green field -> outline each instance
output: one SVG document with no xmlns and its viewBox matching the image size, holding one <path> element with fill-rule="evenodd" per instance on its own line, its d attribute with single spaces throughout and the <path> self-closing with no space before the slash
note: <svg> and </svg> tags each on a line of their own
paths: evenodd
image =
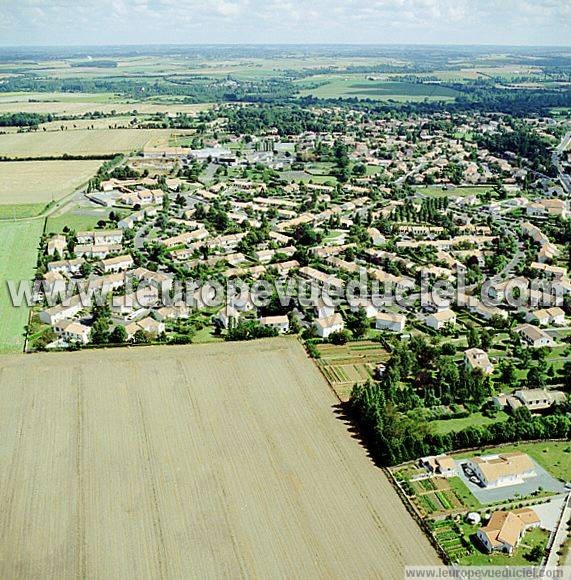
<svg viewBox="0 0 571 580">
<path fill-rule="evenodd" d="M 4 162 L 0 163 L 0 218 L 4 217 L 2 213 L 2 204 L 13 205 L 19 204 L 36 205 L 35 209 L 30 207 L 26 215 L 36 215 L 51 201 L 56 200 L 73 191 L 94 176 L 101 164 L 101 161 L 90 160 L 88 161 L 36 161 Z M 13 217 L 11 209 L 4 212 L 8 218 Z M 27 217 L 20 214 L 15 217 Z M 19 135 L 15 135 L 8 138 L 19 137 Z M 44 137 L 40 133 L 39 137 Z M 69 136 L 66 132 L 65 137 Z"/>
<path fill-rule="evenodd" d="M 148 129 L 120 129 L 116 130 L 106 129 L 87 130 L 23 133 L 0 135 L 0 157 L 18 158 L 72 155 L 92 156 L 99 155 L 109 155 L 115 153 L 126 153 L 142 149 L 144 146 L 167 143 L 170 135 L 170 130 Z"/>
<path fill-rule="evenodd" d="M 56 216 L 51 216 L 47 218 L 46 227 L 46 233 L 62 233 L 65 227 L 76 231 L 89 230 L 93 229 L 96 225 L 98 221 L 107 219 L 110 211 L 102 209 L 99 214 L 82 215 L 71 212 Z"/>
<path fill-rule="evenodd" d="M 20 351 L 23 347 L 24 339 L 23 335 L 28 316 L 28 308 L 24 307 L 16 308 L 11 303 L 6 284 L 7 280 L 19 281 L 33 279 L 37 254 L 38 242 L 43 230 L 43 220 L 30 220 L 18 222 L 0 222 L 0 353 Z"/>
<path fill-rule="evenodd" d="M 432 186 L 414 186 L 414 190 L 427 197 L 466 197 L 486 193 L 493 188 L 486 186 L 463 186 L 450 189 L 446 189 L 438 185 Z"/>
<path fill-rule="evenodd" d="M 25 204 L 0 204 L 0 220 L 13 220 L 30 218 L 40 215 L 48 206 L 48 204 L 42 203 L 27 203 Z"/>
<path fill-rule="evenodd" d="M 460 93 L 453 89 L 435 84 L 425 84 L 406 82 L 397 82 L 369 80 L 363 75 L 324 75 L 304 79 L 305 88 L 301 85 L 300 95 L 305 96 L 311 95 L 320 98 L 365 98 L 377 100 L 412 101 L 422 101 L 426 99 L 430 100 L 451 101 Z M 306 83 L 316 81 L 325 83 L 315 88 L 308 88 Z"/>
<path fill-rule="evenodd" d="M 459 431 L 471 426 L 482 425 L 486 425 L 507 420 L 508 415 L 501 410 L 493 419 L 485 416 L 480 413 L 474 413 L 467 417 L 432 421 L 430 423 L 430 427 L 434 433 L 445 434 L 454 431 Z"/>
</svg>

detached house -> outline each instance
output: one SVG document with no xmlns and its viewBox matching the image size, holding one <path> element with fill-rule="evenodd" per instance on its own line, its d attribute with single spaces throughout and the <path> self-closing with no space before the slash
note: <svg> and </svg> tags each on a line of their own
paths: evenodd
<svg viewBox="0 0 571 580">
<path fill-rule="evenodd" d="M 104 273 L 115 273 L 125 271 L 131 269 L 134 265 L 133 258 L 129 255 L 122 255 L 116 257 L 105 259 L 100 262 L 99 265 L 101 269 Z"/>
<path fill-rule="evenodd" d="M 486 488 L 494 488 L 519 484 L 523 483 L 524 479 L 537 475 L 533 461 L 525 453 L 518 452 L 504 454 L 475 457 L 467 461 L 467 465 Z"/>
<path fill-rule="evenodd" d="M 61 235 L 55 235 L 48 241 L 47 248 L 47 255 L 52 256 L 57 252 L 61 256 L 62 256 L 67 247 L 67 241 L 65 236 Z"/>
<path fill-rule="evenodd" d="M 565 323 L 565 313 L 560 307 L 551 307 L 553 308 L 541 309 L 531 312 L 526 316 L 526 320 L 531 321 L 529 322 L 536 321 L 542 326 L 554 325 L 559 326 L 563 326 Z"/>
<path fill-rule="evenodd" d="M 281 316 L 273 316 L 261 317 L 259 320 L 261 325 L 270 327 L 274 329 L 280 333 L 285 333 L 289 331 L 289 321 L 288 316 L 285 315 Z"/>
<path fill-rule="evenodd" d="M 554 345 L 554 340 L 543 330 L 530 324 L 523 324 L 515 328 L 515 331 L 528 346 L 535 348 L 546 347 L 550 347 Z"/>
<path fill-rule="evenodd" d="M 78 342 L 82 344 L 88 344 L 91 328 L 82 324 L 78 321 L 65 319 L 57 322 L 53 326 L 54 331 L 67 342 Z"/>
<path fill-rule="evenodd" d="M 504 552 L 511 555 L 528 529 L 540 526 L 540 519 L 535 511 L 530 508 L 524 507 L 510 512 L 504 511 L 497 511 L 493 513 L 487 525 L 480 528 L 477 533 L 477 538 L 483 546 L 488 552 L 497 551 Z"/>
<path fill-rule="evenodd" d="M 375 328 L 379 330 L 388 330 L 394 332 L 403 332 L 406 322 L 406 316 L 402 314 L 394 313 L 380 312 L 376 316 Z"/>
<path fill-rule="evenodd" d="M 476 369 L 480 370 L 485 374 L 493 374 L 494 368 L 489 359 L 488 354 L 484 350 L 477 348 L 472 348 L 464 351 L 464 362 L 466 367 L 474 370 Z"/>
<path fill-rule="evenodd" d="M 332 334 L 343 330 L 345 325 L 340 313 L 336 313 L 324 318 L 319 318 L 314 321 L 314 325 L 317 335 L 322 338 L 328 338 Z"/>
<path fill-rule="evenodd" d="M 53 326 L 55 323 L 65 319 L 70 319 L 81 311 L 83 307 L 80 300 L 79 296 L 74 296 L 60 304 L 41 311 L 39 315 L 41 322 Z"/>
<path fill-rule="evenodd" d="M 440 330 L 448 325 L 452 325 L 456 324 L 456 315 L 453 311 L 449 309 L 445 309 L 431 314 L 427 317 L 425 321 L 427 326 L 436 330 Z"/>
<path fill-rule="evenodd" d="M 420 460 L 420 465 L 428 470 L 429 472 L 440 475 L 444 477 L 453 477 L 458 475 L 457 465 L 453 458 L 445 454 L 441 454 L 441 455 L 425 457 Z"/>
</svg>

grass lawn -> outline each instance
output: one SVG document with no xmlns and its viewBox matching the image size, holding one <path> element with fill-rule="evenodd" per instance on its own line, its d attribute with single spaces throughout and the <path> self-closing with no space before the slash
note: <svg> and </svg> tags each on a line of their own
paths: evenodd
<svg viewBox="0 0 571 580">
<path fill-rule="evenodd" d="M 566 482 L 571 480 L 571 442 L 548 442 L 526 443 L 517 443 L 486 450 L 484 454 L 502 453 L 518 451 L 525 453 L 531 456 L 534 460 L 555 477 Z M 459 458 L 472 457 L 479 452 L 472 452 L 455 456 Z"/>
<path fill-rule="evenodd" d="M 217 342 L 223 342 L 223 337 L 213 335 L 213 326 L 206 326 L 200 330 L 196 332 L 192 339 L 192 342 L 197 344 Z"/>
<path fill-rule="evenodd" d="M 479 509 L 482 505 L 477 498 L 473 495 L 465 484 L 460 477 L 449 477 L 448 480 L 449 485 L 456 495 L 466 508 L 471 509 Z"/>
<path fill-rule="evenodd" d="M 427 186 L 414 186 L 414 190 L 428 197 L 465 197 L 485 193 L 493 188 L 486 186 L 459 186 L 452 189 L 446 189 L 439 185 L 431 185 Z"/>
<path fill-rule="evenodd" d="M 545 550 L 549 536 L 548 532 L 537 527 L 526 532 L 519 545 L 511 556 L 506 554 L 495 553 L 489 554 L 484 553 L 475 547 L 473 553 L 460 559 L 459 564 L 461 565 L 482 566 L 486 565 L 503 566 L 529 566 L 535 564 L 539 564 L 539 562 L 526 558 L 532 548 L 539 545 Z M 478 529 L 470 526 L 466 530 L 468 537 Z"/>
<path fill-rule="evenodd" d="M 507 420 L 508 415 L 500 410 L 494 418 L 490 418 L 483 415 L 480 412 L 471 414 L 470 416 L 462 418 L 438 420 L 429 422 L 434 433 L 445 434 L 454 431 L 459 431 L 470 426 L 479 425 L 486 425 Z"/>
<path fill-rule="evenodd" d="M 43 219 L 17 222 L 0 222 L 0 353 L 15 352 L 20 351 L 23 347 L 24 339 L 23 335 L 24 327 L 27 323 L 29 309 L 25 307 L 16 307 L 12 306 L 6 284 L 7 280 L 19 281 L 33 279 L 37 255 L 37 248 L 43 227 Z"/>
<path fill-rule="evenodd" d="M 61 233 L 66 226 L 76 231 L 80 231 L 93 229 L 96 225 L 98 221 L 107 219 L 110 211 L 102 211 L 100 215 L 84 215 L 72 213 L 67 213 L 59 216 L 47 218 L 46 231 L 48 233 Z"/>
</svg>

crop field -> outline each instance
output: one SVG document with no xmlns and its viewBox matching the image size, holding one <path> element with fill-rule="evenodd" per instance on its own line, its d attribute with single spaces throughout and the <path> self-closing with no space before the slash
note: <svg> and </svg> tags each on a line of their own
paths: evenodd
<svg viewBox="0 0 571 580">
<path fill-rule="evenodd" d="M 72 155 L 107 155 L 115 153 L 124 153 L 141 149 L 146 145 L 160 144 L 168 141 L 170 130 L 147 129 L 121 129 L 117 130 L 103 129 L 101 130 L 87 130 L 48 132 L 24 133 L 0 135 L 0 156 L 15 158 Z"/>
<path fill-rule="evenodd" d="M 38 243 L 43 229 L 43 220 L 35 220 L 12 222 L 0 222 L 0 353 L 21 351 L 24 343 L 23 335 L 28 316 L 28 307 L 14 307 L 11 303 L 6 284 L 7 280 L 19 281 L 24 280 L 31 280 L 34 276 Z"/>
<path fill-rule="evenodd" d="M 327 82 L 316 88 L 305 88 L 300 91 L 301 96 L 311 95 L 320 98 L 366 98 L 378 100 L 413 101 L 431 100 L 450 101 L 459 95 L 458 91 L 435 84 L 424 84 L 407 82 L 375 81 L 368 80 L 363 75 L 347 76 L 349 75 L 337 76 L 328 75 L 323 77 L 319 76 L 304 79 L 304 83 L 315 81 Z"/>
<path fill-rule="evenodd" d="M 334 415 L 335 398 L 296 340 L 281 338 L 257 342 L 154 348 L 0 357 L 1 394 L 0 415 L 0 575 L 5 578 L 28 577 L 57 578 L 191 578 L 238 577 L 269 578 L 298 576 L 306 578 L 401 577 L 405 564 L 437 564 L 437 556 L 381 471 L 375 467 L 343 421 Z"/>
<path fill-rule="evenodd" d="M 0 162 L 0 204 L 46 204 L 53 200 L 57 200 L 89 180 L 97 171 L 102 162 L 96 160 L 84 161 L 59 161 Z"/>
<path fill-rule="evenodd" d="M 94 112 L 126 114 L 136 110 L 139 114 L 150 114 L 160 112 L 175 112 L 193 113 L 210 108 L 211 104 L 191 104 L 175 103 L 171 104 L 147 101 L 125 101 L 113 100 L 109 94 L 102 94 L 94 95 L 78 93 L 14 93 L 0 96 L 0 113 L 25 112 L 81 115 L 87 113 Z"/>
<path fill-rule="evenodd" d="M 362 383 L 371 378 L 376 366 L 380 363 L 388 359 L 388 353 L 379 343 L 370 341 L 359 341 L 344 345 L 318 344 L 317 347 L 320 357 L 317 362 L 325 377 L 342 401 L 348 401 L 354 383 Z"/>
</svg>

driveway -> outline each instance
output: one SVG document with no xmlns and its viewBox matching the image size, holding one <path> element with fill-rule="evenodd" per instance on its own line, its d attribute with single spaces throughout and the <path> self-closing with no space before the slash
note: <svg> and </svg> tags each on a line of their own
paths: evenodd
<svg viewBox="0 0 571 580">
<path fill-rule="evenodd" d="M 552 532 L 556 530 L 561 516 L 561 514 L 566 497 L 559 497 L 543 504 L 533 506 L 533 510 L 537 513 L 541 521 L 541 527 Z"/>
<path fill-rule="evenodd" d="M 476 498 L 483 504 L 489 504 L 497 502 L 511 500 L 517 493 L 521 496 L 526 496 L 539 489 L 540 487 L 547 491 L 561 493 L 566 491 L 564 484 L 556 479 L 534 461 L 535 469 L 537 476 L 525 479 L 523 483 L 519 484 L 490 489 L 482 488 L 470 481 L 466 476 L 461 468 L 463 462 L 459 462 L 459 476 Z"/>
</svg>

